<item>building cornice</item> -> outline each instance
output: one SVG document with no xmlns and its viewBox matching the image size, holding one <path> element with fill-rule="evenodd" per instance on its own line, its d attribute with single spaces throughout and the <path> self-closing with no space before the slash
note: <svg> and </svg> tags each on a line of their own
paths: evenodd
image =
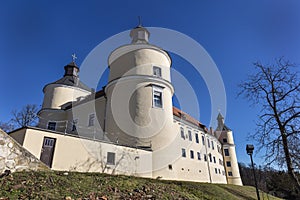
<svg viewBox="0 0 300 200">
<path fill-rule="evenodd" d="M 133 79 L 137 80 L 139 79 L 144 81 L 142 82 L 149 81 L 159 84 L 162 84 L 168 87 L 171 91 L 172 95 L 174 94 L 174 88 L 171 82 L 167 81 L 167 80 L 152 76 L 146 75 L 129 75 L 127 76 L 123 76 L 119 78 L 113 80 L 109 82 L 105 88 L 105 94 L 107 91 L 107 89 L 113 85 L 118 83 L 119 82 L 130 80 L 134 80 Z"/>
</svg>

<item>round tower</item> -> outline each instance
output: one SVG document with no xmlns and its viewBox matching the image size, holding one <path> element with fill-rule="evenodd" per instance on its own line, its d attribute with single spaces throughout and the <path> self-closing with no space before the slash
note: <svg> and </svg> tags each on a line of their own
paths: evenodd
<svg viewBox="0 0 300 200">
<path fill-rule="evenodd" d="M 216 130 L 216 134 L 222 144 L 223 153 L 224 167 L 226 172 L 227 182 L 228 184 L 241 185 L 242 185 L 242 181 L 240 175 L 237 158 L 236 155 L 235 145 L 233 137 L 233 133 L 232 130 L 227 127 L 224 122 L 224 117 L 219 113 L 217 118 L 218 122 L 218 126 Z"/>
<path fill-rule="evenodd" d="M 171 60 L 168 54 L 159 47 L 149 44 L 149 38 L 150 34 L 148 30 L 141 26 L 139 26 L 130 31 L 130 36 L 132 40 L 131 44 L 122 46 L 113 51 L 110 55 L 108 61 L 110 71 L 108 84 L 105 89 L 107 100 L 106 131 L 111 135 L 113 141 L 117 140 L 119 143 L 132 146 L 150 147 L 154 150 L 162 148 L 171 140 L 172 126 L 173 121 L 172 104 L 172 97 L 174 90 L 170 78 L 170 72 Z"/>
<path fill-rule="evenodd" d="M 43 88 L 44 98 L 41 110 L 38 112 L 39 120 L 39 127 L 43 128 L 47 128 L 48 120 L 48 116 L 51 115 L 51 120 L 65 120 L 65 116 L 63 114 L 62 110 L 62 106 L 67 103 L 75 101 L 79 98 L 91 94 L 92 90 L 81 82 L 78 75 L 79 69 L 74 60 L 64 67 L 65 71 L 64 76 L 60 79 L 52 83 L 48 84 Z"/>
</svg>

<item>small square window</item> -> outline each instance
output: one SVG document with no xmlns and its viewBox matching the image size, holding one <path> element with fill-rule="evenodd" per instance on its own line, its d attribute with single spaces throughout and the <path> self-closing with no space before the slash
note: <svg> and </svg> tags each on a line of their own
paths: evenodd
<svg viewBox="0 0 300 200">
<path fill-rule="evenodd" d="M 161 77 L 161 68 L 156 66 L 153 66 L 153 75 L 157 77 Z"/>
<path fill-rule="evenodd" d="M 168 167 L 169 170 L 172 170 L 173 169 L 171 164 L 169 164 Z"/>
<path fill-rule="evenodd" d="M 194 151 L 192 150 L 190 150 L 190 158 L 193 159 L 194 159 Z"/>
<path fill-rule="evenodd" d="M 227 143 L 227 138 L 223 138 L 223 142 L 226 143 Z"/>
<path fill-rule="evenodd" d="M 188 136 L 190 141 L 192 141 L 192 134 L 190 130 L 188 130 Z"/>
<path fill-rule="evenodd" d="M 186 157 L 186 151 L 183 147 L 182 150 L 182 157 Z"/>
<path fill-rule="evenodd" d="M 107 164 L 110 165 L 115 165 L 115 153 L 111 152 L 107 152 Z"/>
<path fill-rule="evenodd" d="M 226 165 L 227 167 L 231 167 L 231 162 L 230 161 L 226 161 Z"/>
<path fill-rule="evenodd" d="M 56 122 L 48 122 L 48 128 L 47 126 L 48 130 L 52 130 L 55 131 L 56 129 Z"/>
<path fill-rule="evenodd" d="M 230 171 L 228 171 L 228 176 L 233 176 L 232 172 Z"/>
<path fill-rule="evenodd" d="M 93 113 L 89 115 L 88 127 L 89 126 L 94 126 L 94 124 L 95 114 Z"/>
</svg>

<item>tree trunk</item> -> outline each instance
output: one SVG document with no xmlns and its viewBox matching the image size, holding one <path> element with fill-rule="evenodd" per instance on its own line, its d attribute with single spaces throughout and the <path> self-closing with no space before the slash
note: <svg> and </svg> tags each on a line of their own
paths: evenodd
<svg viewBox="0 0 300 200">
<path fill-rule="evenodd" d="M 293 168 L 291 159 L 288 147 L 287 137 L 284 131 L 283 130 L 279 130 L 281 131 L 282 139 L 284 150 L 286 163 L 287 165 L 288 173 L 292 181 L 293 181 L 296 188 L 298 195 L 300 192 L 300 183 L 295 173 Z"/>
</svg>

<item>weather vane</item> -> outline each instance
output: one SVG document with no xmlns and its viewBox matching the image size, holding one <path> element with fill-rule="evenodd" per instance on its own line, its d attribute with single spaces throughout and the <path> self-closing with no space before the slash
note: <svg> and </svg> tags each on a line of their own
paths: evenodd
<svg viewBox="0 0 300 200">
<path fill-rule="evenodd" d="M 74 63 L 77 58 L 75 53 L 73 53 L 72 56 L 72 63 L 73 61 Z"/>
</svg>

